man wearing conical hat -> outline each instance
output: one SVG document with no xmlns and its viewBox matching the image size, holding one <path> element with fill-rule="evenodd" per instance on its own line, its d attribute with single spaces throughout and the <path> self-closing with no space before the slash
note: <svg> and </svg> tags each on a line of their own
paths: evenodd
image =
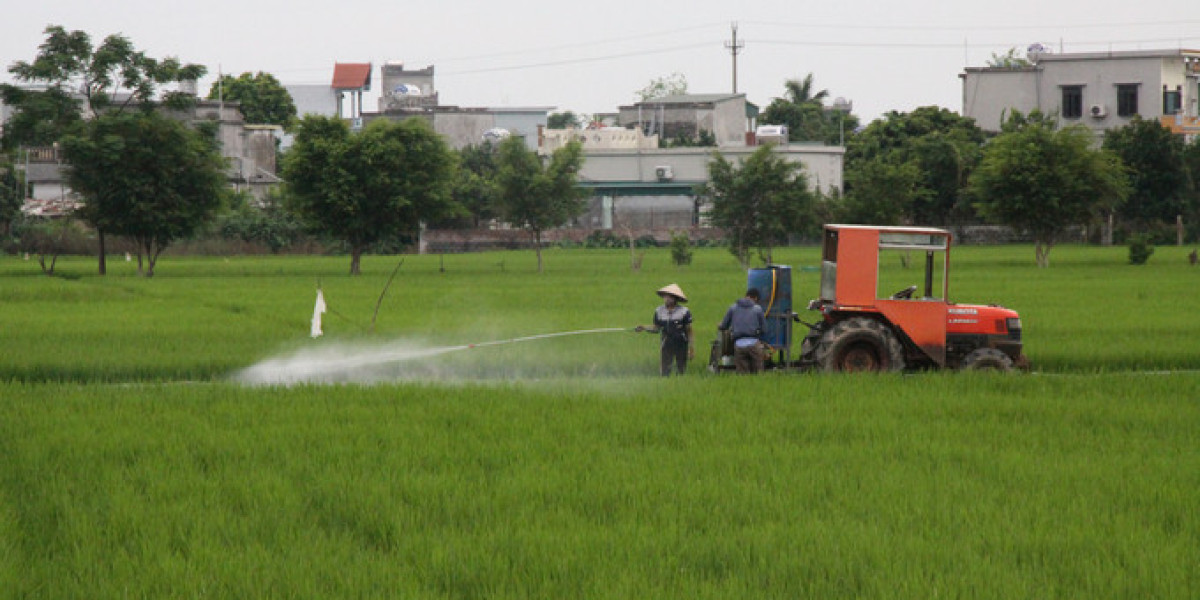
<svg viewBox="0 0 1200 600">
<path fill-rule="evenodd" d="M 640 325 L 634 328 L 638 331 L 646 331 L 660 334 L 660 371 L 663 376 L 670 376 L 672 364 L 676 366 L 678 374 L 685 373 L 688 360 L 694 357 L 694 351 L 691 312 L 681 304 L 687 302 L 687 297 L 677 284 L 672 283 L 658 290 L 657 294 L 663 298 L 663 305 L 656 308 L 654 315 L 654 324 L 648 327 Z"/>
</svg>

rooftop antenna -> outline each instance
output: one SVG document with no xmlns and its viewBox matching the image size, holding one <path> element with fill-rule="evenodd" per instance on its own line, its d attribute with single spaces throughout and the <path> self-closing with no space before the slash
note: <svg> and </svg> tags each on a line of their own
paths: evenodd
<svg viewBox="0 0 1200 600">
<path fill-rule="evenodd" d="M 738 24 L 732 21 L 731 25 L 732 37 L 732 41 L 725 42 L 725 47 L 731 52 L 732 60 L 732 91 L 735 95 L 738 91 L 737 80 L 737 56 L 744 46 L 744 42 L 739 42 L 737 36 Z"/>
</svg>

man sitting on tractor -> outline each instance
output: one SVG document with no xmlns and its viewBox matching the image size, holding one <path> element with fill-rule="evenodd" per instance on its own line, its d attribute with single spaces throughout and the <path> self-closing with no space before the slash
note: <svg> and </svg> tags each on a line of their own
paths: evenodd
<svg viewBox="0 0 1200 600">
<path fill-rule="evenodd" d="M 734 362 L 737 374 L 756 373 L 763 370 L 764 360 L 761 338 L 766 328 L 764 311 L 758 303 L 759 293 L 757 289 L 749 288 L 743 298 L 739 298 L 727 311 L 718 327 L 720 331 L 730 330 L 734 345 Z"/>
</svg>

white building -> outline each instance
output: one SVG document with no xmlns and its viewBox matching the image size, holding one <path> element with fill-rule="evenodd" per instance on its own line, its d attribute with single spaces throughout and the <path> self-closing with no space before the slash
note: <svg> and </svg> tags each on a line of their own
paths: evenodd
<svg viewBox="0 0 1200 600">
<path fill-rule="evenodd" d="M 1177 133 L 1195 137 L 1200 131 L 1198 115 L 1200 97 L 1200 50 L 1151 50 L 1053 54 L 1038 47 L 1029 51 L 1029 66 L 967 68 L 960 76 L 963 86 L 963 116 L 972 118 L 985 131 L 999 131 L 1003 120 L 1014 109 L 1026 114 L 1036 109 L 1058 117 L 1062 126 L 1082 124 L 1095 131 L 1098 137 L 1106 130 L 1125 126 L 1137 115 L 1148 120 L 1158 120 Z"/>
<path fill-rule="evenodd" d="M 717 151 L 733 164 L 743 161 L 759 148 L 742 144 L 717 147 L 683 147 L 659 148 L 657 135 L 644 135 L 641 129 L 604 127 L 592 129 L 543 130 L 540 152 L 545 155 L 571 141 L 582 143 L 585 160 L 579 174 L 579 185 L 593 193 L 589 211 L 578 220 L 584 228 L 609 229 L 627 227 L 642 229 L 687 228 L 699 224 L 702 208 L 695 194 L 696 188 L 708 182 L 708 166 Z M 772 143 L 773 151 L 786 160 L 800 164 L 810 189 L 824 193 L 843 190 L 843 147 L 818 144 Z M 740 137 L 747 138 L 743 130 Z"/>
</svg>

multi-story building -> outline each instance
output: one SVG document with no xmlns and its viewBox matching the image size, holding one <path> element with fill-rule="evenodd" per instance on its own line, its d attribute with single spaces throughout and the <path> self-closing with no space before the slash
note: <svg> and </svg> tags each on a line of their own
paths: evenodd
<svg viewBox="0 0 1200 600">
<path fill-rule="evenodd" d="M 1200 134 L 1199 108 L 1200 98 L 1200 50 L 1144 50 L 1054 54 L 1034 46 L 1029 53 L 1027 66 L 966 68 L 961 77 L 963 88 L 963 116 L 972 117 L 983 130 L 998 131 L 1007 114 L 1014 110 L 1026 113 L 1036 109 L 1057 116 L 1061 125 L 1085 125 L 1101 136 L 1104 131 L 1126 125 L 1136 116 L 1160 122 L 1177 133 L 1191 137 Z"/>
</svg>

